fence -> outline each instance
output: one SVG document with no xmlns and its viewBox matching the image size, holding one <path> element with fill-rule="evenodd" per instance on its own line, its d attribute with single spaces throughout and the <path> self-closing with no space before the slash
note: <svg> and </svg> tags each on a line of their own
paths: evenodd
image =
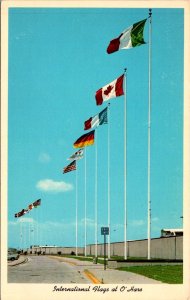
<svg viewBox="0 0 190 300">
<path fill-rule="evenodd" d="M 167 237 L 155 238 L 151 239 L 151 258 L 168 259 L 183 259 L 183 236 L 177 236 L 173 237 Z M 133 257 L 147 257 L 147 250 L 148 246 L 147 243 L 147 239 L 143 240 L 127 241 L 127 250 L 128 256 Z M 28 249 L 28 252 L 32 250 L 32 255 L 36 253 L 41 252 L 41 254 L 75 254 L 77 248 L 73 247 L 63 247 L 41 246 L 32 247 L 32 249 Z M 124 242 L 116 242 L 110 244 L 110 252 L 111 256 L 123 256 L 124 248 Z M 87 255 L 94 256 L 95 254 L 95 244 L 90 244 L 92 245 L 87 245 Z M 103 256 L 104 252 L 104 244 L 98 244 L 98 256 Z M 84 247 L 78 247 L 78 255 L 84 255 Z M 106 243 L 106 254 L 107 252 L 107 245 Z"/>
</svg>

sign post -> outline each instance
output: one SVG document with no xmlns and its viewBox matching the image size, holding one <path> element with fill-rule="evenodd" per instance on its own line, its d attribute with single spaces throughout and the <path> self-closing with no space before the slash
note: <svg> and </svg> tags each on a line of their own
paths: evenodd
<svg viewBox="0 0 190 300">
<path fill-rule="evenodd" d="M 109 227 L 101 227 L 101 235 L 104 235 L 104 270 L 106 270 L 106 235 L 109 235 Z"/>
</svg>

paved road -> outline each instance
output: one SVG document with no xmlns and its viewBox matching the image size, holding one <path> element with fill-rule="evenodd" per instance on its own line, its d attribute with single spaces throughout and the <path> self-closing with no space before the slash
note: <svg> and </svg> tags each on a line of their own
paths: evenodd
<svg viewBox="0 0 190 300">
<path fill-rule="evenodd" d="M 11 283 L 83 283 L 83 284 L 92 282 L 84 274 L 77 270 L 77 268 L 73 264 L 61 262 L 55 259 L 50 258 L 46 256 L 29 256 L 27 262 L 13 266 L 9 265 L 8 268 L 8 282 Z"/>
<path fill-rule="evenodd" d="M 61 258 L 58 257 L 55 259 L 64 260 L 64 262 L 68 262 L 76 264 L 77 268 L 82 271 L 83 270 L 89 270 L 87 271 L 94 276 L 91 278 L 93 283 L 115 284 L 162 284 L 162 282 L 143 276 L 130 272 L 116 270 L 107 268 L 105 271 L 103 264 L 93 264 L 92 262 L 84 261 L 77 260 L 73 258 L 65 258 L 67 257 Z"/>
<path fill-rule="evenodd" d="M 15 262 L 9 264 L 8 271 L 8 282 L 11 283 L 84 283 L 92 283 L 96 284 L 107 283 L 114 284 L 112 283 L 125 284 L 160 284 L 161 282 L 136 274 L 130 272 L 120 271 L 112 269 L 108 269 L 104 270 L 104 266 L 101 264 L 93 264 L 92 262 L 76 260 L 77 259 L 72 258 L 49 256 L 28 256 L 28 262 L 23 264 L 12 266 L 9 265 L 17 263 Z"/>
</svg>

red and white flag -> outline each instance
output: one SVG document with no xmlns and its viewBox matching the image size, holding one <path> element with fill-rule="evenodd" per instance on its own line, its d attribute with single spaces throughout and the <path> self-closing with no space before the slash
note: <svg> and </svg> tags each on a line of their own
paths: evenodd
<svg viewBox="0 0 190 300">
<path fill-rule="evenodd" d="M 123 86 L 123 84 L 124 74 L 118 78 L 113 81 L 105 86 L 101 88 L 97 91 L 95 96 L 97 105 L 101 105 L 104 101 L 108 101 L 109 99 L 114 98 L 119 96 L 124 95 Z"/>
<path fill-rule="evenodd" d="M 34 208 L 33 204 L 30 204 L 28 207 L 28 209 L 29 211 L 33 209 Z"/>
<path fill-rule="evenodd" d="M 68 165 L 69 166 L 64 167 L 63 172 L 63 174 L 68 172 L 76 170 L 76 160 L 75 160 Z"/>
<path fill-rule="evenodd" d="M 83 149 L 81 149 L 79 150 L 69 157 L 68 160 L 78 160 L 83 158 Z"/>
</svg>

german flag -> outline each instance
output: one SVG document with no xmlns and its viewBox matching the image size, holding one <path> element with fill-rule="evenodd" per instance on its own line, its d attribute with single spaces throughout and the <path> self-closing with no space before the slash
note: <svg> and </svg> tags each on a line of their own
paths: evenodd
<svg viewBox="0 0 190 300">
<path fill-rule="evenodd" d="M 75 141 L 73 145 L 75 149 L 76 148 L 80 148 L 92 145 L 94 144 L 94 138 L 95 130 L 89 132 L 88 133 L 83 135 Z"/>
</svg>

